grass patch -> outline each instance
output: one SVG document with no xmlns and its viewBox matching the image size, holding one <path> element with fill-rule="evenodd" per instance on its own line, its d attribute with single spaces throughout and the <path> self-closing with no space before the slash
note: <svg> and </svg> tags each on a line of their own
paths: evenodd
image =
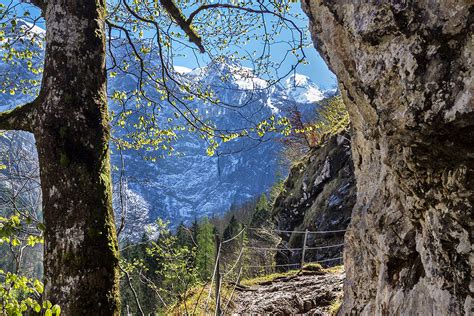
<svg viewBox="0 0 474 316">
<path fill-rule="evenodd" d="M 270 282 L 278 278 L 281 278 L 295 276 L 298 274 L 299 270 L 290 270 L 290 271 L 278 273 L 274 273 L 267 275 L 257 277 L 250 279 L 245 279 L 241 281 L 241 284 L 245 286 L 250 286 L 268 282 Z"/>
<path fill-rule="evenodd" d="M 332 302 L 328 310 L 328 314 L 332 316 L 336 316 L 338 312 L 341 307 L 342 303 L 342 299 L 343 298 L 339 297 Z"/>
<path fill-rule="evenodd" d="M 202 284 L 194 287 L 187 291 L 182 300 L 179 301 L 167 308 L 164 314 L 168 315 L 214 315 L 216 306 L 215 301 L 215 290 L 213 285 L 210 297 L 209 296 L 210 284 Z M 224 310 L 228 302 L 232 292 L 233 286 L 223 284 L 221 290 L 221 309 Z M 232 301 L 229 304 L 227 312 L 235 307 Z"/>
<path fill-rule="evenodd" d="M 323 270 L 322 266 L 318 263 L 310 263 L 303 266 L 303 270 L 310 271 L 323 271 Z"/>
<path fill-rule="evenodd" d="M 327 268 L 324 268 L 323 271 L 329 273 L 340 273 L 344 272 L 344 265 L 338 265 L 336 266 L 331 267 Z"/>
</svg>

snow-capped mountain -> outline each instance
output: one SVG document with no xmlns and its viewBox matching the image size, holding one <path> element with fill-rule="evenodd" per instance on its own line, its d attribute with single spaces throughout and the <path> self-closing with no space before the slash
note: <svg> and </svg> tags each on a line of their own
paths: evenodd
<svg viewBox="0 0 474 316">
<path fill-rule="evenodd" d="M 269 135 L 261 139 L 242 138 L 222 145 L 215 156 L 209 157 L 206 153 L 207 144 L 196 134 L 184 134 L 175 145 L 176 150 L 184 155 L 163 158 L 155 162 L 144 161 L 138 152 L 126 152 L 126 173 L 129 180 L 129 187 L 142 195 L 151 207 L 151 218 L 164 217 L 176 223 L 182 220 L 189 221 L 196 217 L 209 216 L 225 212 L 233 205 L 243 203 L 267 191 L 279 176 L 286 175 L 286 170 L 280 163 L 280 151 L 282 147 L 278 135 Z M 252 70 L 233 63 L 211 63 L 205 67 L 194 69 L 175 66 L 175 70 L 181 82 L 198 82 L 200 86 L 209 86 L 223 105 L 204 104 L 201 100 L 188 101 L 190 108 L 196 109 L 222 129 L 236 129 L 254 124 L 273 115 L 283 116 L 296 107 L 308 117 L 315 114 L 317 103 L 326 96 L 326 92 L 320 90 L 308 77 L 296 74 L 277 84 L 270 86 L 267 81 L 255 75 Z M 113 79 L 108 83 L 111 89 L 117 88 Z M 124 86 L 124 80 L 120 80 L 120 89 L 130 89 Z M 114 161 L 118 163 L 116 155 Z"/>
<path fill-rule="evenodd" d="M 194 219 L 196 217 L 209 216 L 227 211 L 233 205 L 243 203 L 268 190 L 279 174 L 284 176 L 287 172 L 279 163 L 279 155 L 281 144 L 276 136 L 268 135 L 261 139 L 241 138 L 222 145 L 218 150 L 218 155 L 210 157 L 206 154 L 207 143 L 196 133 L 182 133 L 174 146 L 181 155 L 162 158 L 155 162 L 143 160 L 144 151 L 123 151 L 126 185 L 126 197 L 132 197 L 128 203 L 119 203 L 117 198 L 113 199 L 117 209 L 123 204 L 130 217 L 145 224 L 159 217 L 169 219 L 173 224 Z M 297 107 L 308 117 L 315 114 L 317 103 L 331 92 L 321 90 L 308 77 L 295 73 L 279 83 L 272 84 L 256 75 L 252 69 L 243 67 L 237 63 L 226 60 L 220 60 L 201 68 L 192 69 L 181 66 L 174 66 L 175 77 L 180 81 L 211 88 L 220 101 L 220 105 L 206 103 L 196 99 L 187 101 L 190 108 L 199 110 L 204 119 L 213 121 L 219 128 L 229 130 L 252 126 L 271 115 L 284 116 L 288 109 Z M 109 93 L 116 90 L 133 91 L 136 86 L 136 78 L 128 74 L 109 79 L 108 85 Z M 16 73 L 19 78 L 35 78 L 22 63 L 15 65 L 0 64 L 0 73 Z M 1 111 L 26 101 L 26 97 L 19 97 L 0 93 Z M 174 110 L 164 106 L 160 118 L 166 123 L 166 118 L 174 115 Z M 117 166 L 121 166 L 121 157 L 115 149 L 112 154 L 112 163 Z M 26 23 L 23 27 L 29 27 L 30 32 L 42 33 L 43 31 Z M 129 215 L 139 208 L 140 214 L 134 217 Z M 115 127 L 114 132 L 118 135 L 123 132 Z M 113 111 L 117 105 L 111 102 L 110 106 Z M 115 184 L 118 180 L 118 175 L 114 174 Z M 123 213 L 118 209 L 118 219 Z M 141 235 L 134 231 L 134 238 Z M 134 201 L 138 201 L 140 205 L 134 205 Z M 138 227 L 135 222 L 133 227 Z"/>
<path fill-rule="evenodd" d="M 322 100 L 326 97 L 325 92 L 320 89 L 313 83 L 309 77 L 297 73 L 291 75 L 287 78 L 285 82 L 286 86 L 288 99 L 298 103 L 316 103 Z"/>
</svg>

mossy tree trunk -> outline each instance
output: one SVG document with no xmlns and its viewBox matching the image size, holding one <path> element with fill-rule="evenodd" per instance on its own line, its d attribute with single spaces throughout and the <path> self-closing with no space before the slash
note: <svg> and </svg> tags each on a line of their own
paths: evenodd
<svg viewBox="0 0 474 316">
<path fill-rule="evenodd" d="M 104 30 L 105 0 L 50 0 L 46 2 L 38 1 L 33 2 L 41 8 L 47 25 L 45 65 L 41 90 L 38 98 L 31 103 L 0 115 L 0 129 L 23 130 L 34 133 L 39 154 L 44 218 L 46 227 L 44 260 L 45 272 L 45 298 L 60 305 L 65 315 L 119 315 L 118 270 L 118 253 L 112 206 L 109 154 L 109 126 L 107 106 L 105 61 L 105 34 Z"/>
</svg>

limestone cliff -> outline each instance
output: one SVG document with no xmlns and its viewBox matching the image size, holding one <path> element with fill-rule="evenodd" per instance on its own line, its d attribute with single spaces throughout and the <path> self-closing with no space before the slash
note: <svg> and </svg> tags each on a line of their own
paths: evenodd
<svg viewBox="0 0 474 316">
<path fill-rule="evenodd" d="M 344 230 L 349 223 L 352 209 L 355 203 L 356 192 L 350 145 L 350 137 L 347 132 L 333 136 L 323 145 L 314 150 L 303 160 L 292 167 L 289 175 L 284 185 L 284 189 L 276 200 L 272 210 L 274 221 L 279 230 L 288 231 L 302 231 L 307 230 L 315 232 L 336 231 Z M 342 256 L 343 246 L 332 247 L 343 244 L 344 231 L 333 233 L 312 233 L 307 236 L 306 246 L 311 248 L 305 252 L 305 262 L 324 261 L 324 265 L 340 264 L 342 260 L 336 259 Z M 282 240 L 278 248 L 294 249 L 302 247 L 304 234 L 300 233 L 280 233 Z M 278 264 L 300 263 L 302 252 L 298 250 L 278 252 L 276 258 Z M 319 249 L 313 249 L 317 247 L 326 247 Z"/>
<path fill-rule="evenodd" d="M 352 148 L 358 192 L 351 223 L 345 237 L 346 242 L 344 259 L 347 276 L 341 313 L 407 315 L 467 315 L 472 313 L 474 284 L 472 280 L 473 253 L 474 141 L 474 107 L 471 99 L 473 87 L 472 76 L 474 43 L 472 30 L 474 6 L 472 1 L 338 1 L 304 0 L 303 7 L 310 19 L 310 27 L 315 46 L 338 77 L 341 91 L 353 124 Z"/>
</svg>

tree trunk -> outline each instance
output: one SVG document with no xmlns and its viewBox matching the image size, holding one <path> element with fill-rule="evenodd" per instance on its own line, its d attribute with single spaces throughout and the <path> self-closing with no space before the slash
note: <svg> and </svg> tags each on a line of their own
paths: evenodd
<svg viewBox="0 0 474 316">
<path fill-rule="evenodd" d="M 119 315 L 118 262 L 118 249 L 113 216 L 109 153 L 109 126 L 107 106 L 105 61 L 105 34 L 104 30 L 105 0 L 49 0 L 43 9 L 47 28 L 45 65 L 39 103 L 33 129 L 37 141 L 43 197 L 43 210 L 46 229 L 44 258 L 45 274 L 45 298 L 60 305 L 65 315 Z"/>
<path fill-rule="evenodd" d="M 0 130 L 20 130 L 34 133 L 37 143 L 43 199 L 43 210 L 46 229 L 44 258 L 45 276 L 45 298 L 60 306 L 64 315 L 116 315 L 120 313 L 118 249 L 112 206 L 112 191 L 110 171 L 109 142 L 110 137 L 106 90 L 105 45 L 106 38 L 104 28 L 106 9 L 105 0 L 29 0 L 32 4 L 40 8 L 46 21 L 46 53 L 42 84 L 38 98 L 32 102 L 0 114 Z M 162 1 L 162 5 L 197 46 L 204 51 L 200 38 L 183 18 L 173 1 Z"/>
</svg>

